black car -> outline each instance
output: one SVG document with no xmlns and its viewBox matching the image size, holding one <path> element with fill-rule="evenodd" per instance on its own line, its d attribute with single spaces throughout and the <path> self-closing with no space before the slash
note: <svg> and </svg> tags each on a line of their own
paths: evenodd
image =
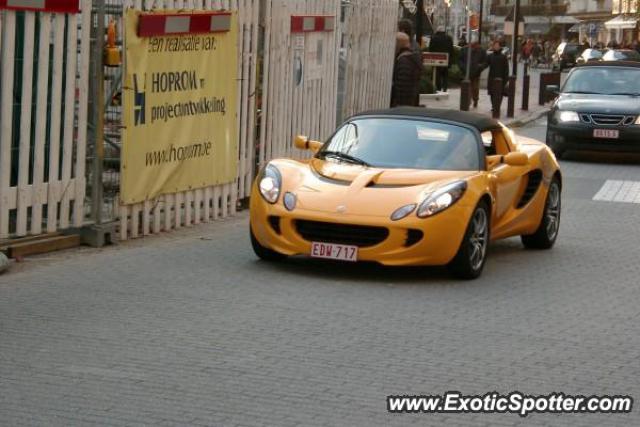
<svg viewBox="0 0 640 427">
<path fill-rule="evenodd" d="M 552 66 L 553 70 L 563 71 L 576 65 L 577 58 L 579 57 L 584 50 L 584 46 L 576 43 L 571 43 L 563 42 L 558 47 L 552 57 Z"/>
<path fill-rule="evenodd" d="M 640 152 L 640 63 L 616 61 L 618 62 L 595 62 L 577 66 L 569 74 L 561 90 L 556 86 L 548 86 L 547 90 L 557 93 L 558 97 L 554 102 L 548 117 L 547 134 L 546 139 L 548 144 L 559 158 L 568 150 L 587 150 Z"/>
<path fill-rule="evenodd" d="M 640 53 L 635 50 L 625 49 L 617 49 L 613 50 L 608 50 L 601 59 L 604 61 L 632 61 L 636 62 L 640 61 Z"/>
</svg>

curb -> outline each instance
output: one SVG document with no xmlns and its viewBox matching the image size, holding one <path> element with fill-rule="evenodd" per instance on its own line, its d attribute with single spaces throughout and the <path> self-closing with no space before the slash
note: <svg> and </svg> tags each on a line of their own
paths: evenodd
<svg viewBox="0 0 640 427">
<path fill-rule="evenodd" d="M 529 114 L 523 118 L 515 119 L 510 120 L 512 121 L 508 121 L 502 122 L 507 126 L 511 128 L 519 128 L 527 125 L 528 124 L 537 120 L 548 113 L 550 110 L 549 106 L 542 109 Z"/>
</svg>

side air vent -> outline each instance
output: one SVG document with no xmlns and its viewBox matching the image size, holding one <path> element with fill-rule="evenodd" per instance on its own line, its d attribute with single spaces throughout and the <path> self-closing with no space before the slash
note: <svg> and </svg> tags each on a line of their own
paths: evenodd
<svg viewBox="0 0 640 427">
<path fill-rule="evenodd" d="M 272 229 L 279 235 L 281 234 L 280 219 L 280 217 L 276 216 L 268 216 L 268 221 Z"/>
<path fill-rule="evenodd" d="M 534 170 L 528 173 L 527 180 L 527 184 L 524 192 L 517 206 L 518 210 L 524 207 L 532 200 L 541 184 L 542 178 L 542 170 Z"/>
<path fill-rule="evenodd" d="M 405 247 L 410 247 L 416 244 L 421 241 L 424 236 L 423 232 L 420 230 L 414 229 L 411 229 L 407 230 L 407 236 L 405 242 Z"/>
</svg>

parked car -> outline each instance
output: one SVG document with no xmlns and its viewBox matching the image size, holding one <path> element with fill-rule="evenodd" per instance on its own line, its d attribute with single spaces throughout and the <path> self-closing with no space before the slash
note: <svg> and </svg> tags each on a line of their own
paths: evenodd
<svg viewBox="0 0 640 427">
<path fill-rule="evenodd" d="M 552 69 L 556 71 L 563 71 L 568 68 L 574 67 L 576 64 L 577 58 L 581 55 L 584 50 L 584 46 L 576 43 L 571 43 L 563 42 L 558 47 L 552 56 Z"/>
<path fill-rule="evenodd" d="M 640 54 L 636 50 L 628 49 L 614 49 L 606 51 L 602 58 L 603 61 L 629 61 L 640 62 Z"/>
<path fill-rule="evenodd" d="M 585 49 L 582 53 L 576 60 L 576 64 L 582 64 L 590 62 L 596 62 L 602 60 L 604 53 L 603 51 L 596 49 Z"/>
<path fill-rule="evenodd" d="M 395 266 L 424 265 L 447 265 L 454 276 L 471 280 L 481 274 L 488 252 L 489 241 L 520 235 L 526 248 L 551 249 L 558 234 L 561 204 L 561 175 L 558 164 L 547 146 L 536 140 L 516 136 L 499 122 L 483 115 L 468 112 L 408 107 L 362 113 L 350 118 L 324 143 L 299 136 L 295 138 L 295 147 L 316 153 L 310 160 L 276 159 L 266 164 L 255 180 L 250 201 L 250 237 L 254 252 L 261 260 L 274 261 L 297 255 L 351 262 L 366 261 Z"/>
<path fill-rule="evenodd" d="M 567 150 L 586 150 L 640 152 L 640 62 L 616 62 L 594 62 L 578 66 L 570 72 L 561 90 L 556 86 L 547 86 L 549 90 L 559 95 L 555 101 L 549 114 L 546 141 L 559 159 Z"/>
</svg>

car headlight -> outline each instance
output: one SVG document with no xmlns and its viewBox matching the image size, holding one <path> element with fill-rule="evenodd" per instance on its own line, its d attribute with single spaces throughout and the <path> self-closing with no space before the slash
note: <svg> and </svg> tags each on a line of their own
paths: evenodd
<svg viewBox="0 0 640 427">
<path fill-rule="evenodd" d="M 636 125 L 640 125 L 640 116 L 638 116 L 635 122 Z"/>
<path fill-rule="evenodd" d="M 573 111 L 559 111 L 561 110 L 555 112 L 555 117 L 558 122 L 566 123 L 571 122 L 579 122 L 580 118 L 577 112 Z"/>
<path fill-rule="evenodd" d="M 457 202 L 464 194 L 467 188 L 467 184 L 466 181 L 458 181 L 447 185 L 427 195 L 427 196 L 417 209 L 417 216 L 421 218 L 427 218 L 445 210 Z"/>
<path fill-rule="evenodd" d="M 268 164 L 261 173 L 258 179 L 259 192 L 266 201 L 272 204 L 276 203 L 280 194 L 282 183 L 282 178 L 280 172 L 275 166 Z"/>
</svg>

